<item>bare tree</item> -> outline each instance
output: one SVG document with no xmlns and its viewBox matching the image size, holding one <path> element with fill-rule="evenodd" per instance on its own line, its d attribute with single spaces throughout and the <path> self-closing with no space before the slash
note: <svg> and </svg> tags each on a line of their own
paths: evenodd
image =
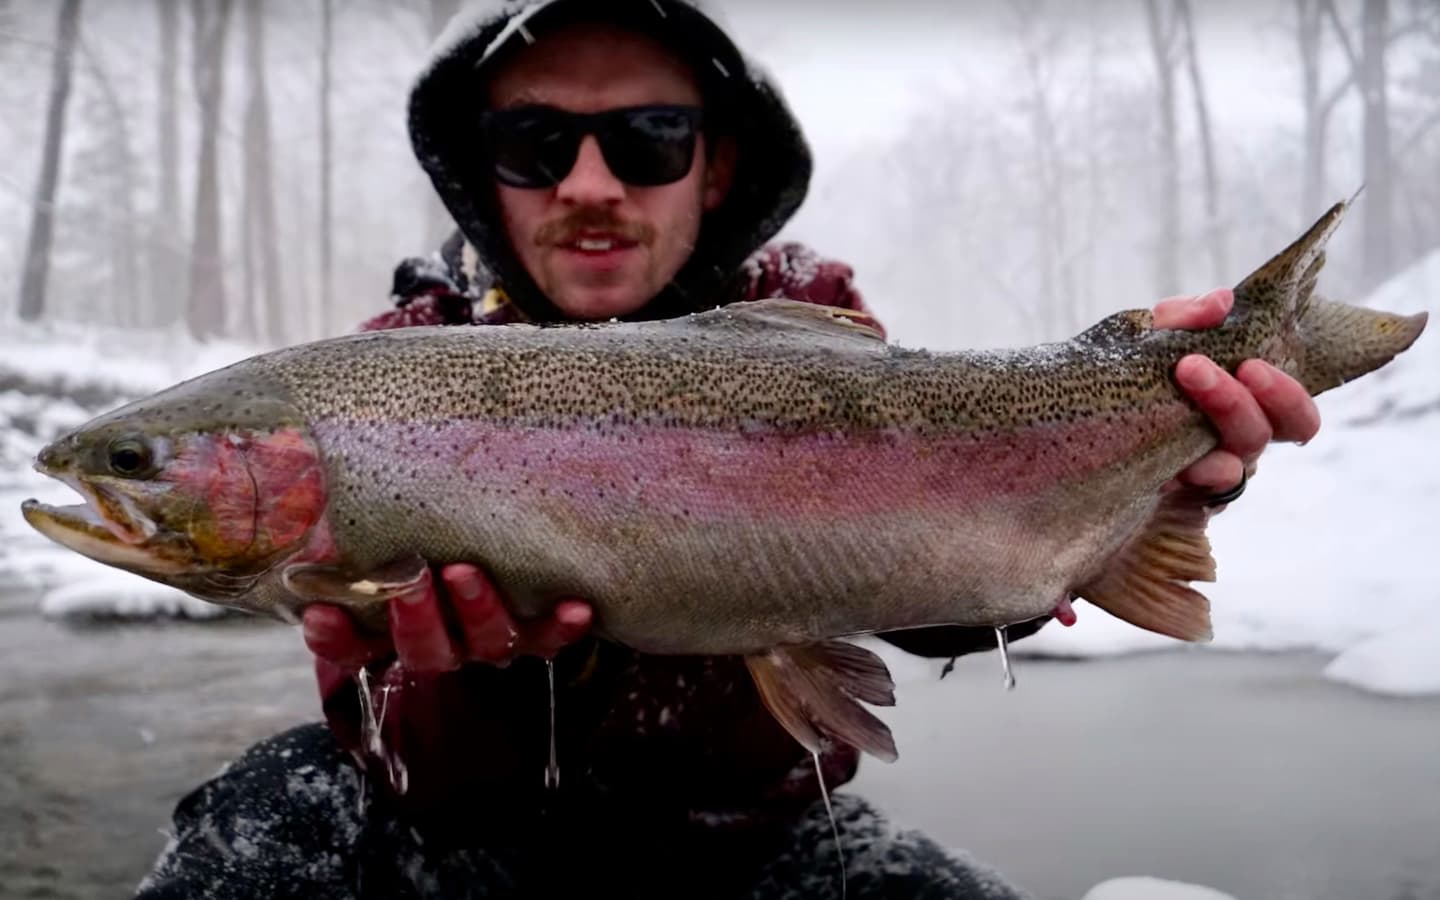
<svg viewBox="0 0 1440 900">
<path fill-rule="evenodd" d="M 157 142 L 159 161 L 157 176 L 157 202 L 150 239 L 151 263 L 150 268 L 152 289 L 149 299 L 155 321 L 168 324 L 178 317 L 180 310 L 180 294 L 177 288 L 187 267 L 186 252 L 181 219 L 180 171 L 179 162 L 180 135 L 177 99 L 180 0 L 156 0 L 159 22 L 159 50 L 157 71 Z"/>
<path fill-rule="evenodd" d="M 1363 0 L 1358 49 L 1350 27 L 1343 22 L 1332 0 L 1322 0 L 1325 12 L 1349 64 L 1351 76 L 1362 98 L 1363 180 L 1365 190 L 1362 249 L 1362 281 L 1367 288 L 1376 284 L 1392 270 L 1393 188 L 1386 55 L 1388 44 L 1397 36 L 1390 33 L 1388 0 Z"/>
<path fill-rule="evenodd" d="M 321 332 L 329 328 L 333 275 L 332 166 L 332 132 L 331 109 L 333 53 L 333 0 L 321 0 L 321 35 L 319 101 L 320 131 L 320 196 L 319 237 L 321 258 L 320 269 L 320 288 L 317 306 Z"/>
<path fill-rule="evenodd" d="M 194 337 L 207 338 L 224 334 L 227 318 L 222 249 L 218 146 L 219 122 L 223 100 L 225 39 L 233 0 L 195 0 L 192 10 L 194 21 L 194 55 L 192 71 L 200 114 L 199 147 L 195 201 L 194 234 L 187 305 L 187 324 Z"/>
<path fill-rule="evenodd" d="M 1073 324 L 1072 318 L 1076 309 L 1073 263 L 1068 244 L 1069 193 L 1056 113 L 1052 106 L 1052 67 L 1056 53 L 1055 42 L 1047 40 L 1041 30 L 1044 18 L 1032 4 L 1022 3 L 1014 7 L 1020 18 L 1022 51 L 1027 79 L 1026 101 L 1031 127 L 1031 178 L 1036 188 L 1035 197 L 1036 246 L 1035 265 L 1039 275 L 1039 293 L 1035 299 L 1041 333 L 1049 335 L 1061 334 Z"/>
<path fill-rule="evenodd" d="M 246 60 L 249 77 L 249 91 L 244 124 L 244 178 L 243 249 L 247 320 L 251 336 L 278 345 L 285 340 L 285 306 L 281 288 L 278 253 L 268 86 L 265 79 L 264 22 L 264 0 L 250 0 L 245 4 Z"/>
<path fill-rule="evenodd" d="M 1184 37 L 1186 65 L 1202 156 L 1202 166 L 1204 178 L 1205 226 L 1213 270 L 1213 279 L 1224 278 L 1228 272 L 1226 245 L 1226 232 L 1219 209 L 1219 180 L 1213 136 L 1205 86 L 1202 77 L 1190 0 L 1175 0 L 1176 11 Z"/>
<path fill-rule="evenodd" d="M 105 208 L 99 215 L 109 253 L 109 286 L 106 293 L 113 299 L 114 322 L 122 325 L 135 326 L 145 323 L 140 303 L 136 204 L 135 199 L 136 167 L 131 145 L 127 112 L 102 61 L 85 40 L 80 37 L 78 45 L 88 70 L 98 88 L 98 102 L 101 112 L 96 118 L 105 125 L 96 162 L 85 167 L 104 181 Z"/>
<path fill-rule="evenodd" d="M 65 117 L 71 85 L 74 56 L 80 16 L 80 0 L 64 0 L 59 9 L 57 19 L 57 40 L 53 59 L 51 84 L 41 168 L 35 194 L 20 294 L 19 314 L 22 320 L 34 321 L 44 314 L 54 223 L 55 204 L 64 145 Z"/>
<path fill-rule="evenodd" d="M 1354 84 L 1353 71 L 1347 70 L 1346 74 L 1327 89 L 1322 88 L 1323 78 L 1321 67 L 1323 40 L 1323 17 L 1332 0 L 1295 0 L 1297 19 L 1297 40 L 1301 69 L 1302 100 L 1304 123 L 1304 146 L 1301 195 L 1305 215 L 1316 215 L 1328 202 L 1328 186 L 1326 172 L 1329 120 L 1336 106 Z"/>
<path fill-rule="evenodd" d="M 1149 41 L 1156 77 L 1158 163 L 1160 230 L 1155 248 L 1156 288 L 1163 296 L 1178 293 L 1180 283 L 1179 262 L 1180 222 L 1180 179 L 1174 51 L 1177 17 L 1172 13 L 1166 17 L 1168 4 L 1161 0 L 1144 0 Z"/>
<path fill-rule="evenodd" d="M 1364 181 L 1366 188 L 1363 252 L 1363 275 L 1367 284 L 1376 284 L 1392 271 L 1393 192 L 1386 56 L 1388 20 L 1388 0 L 1365 0 L 1363 7 L 1361 51 L 1358 82 L 1363 102 Z"/>
</svg>

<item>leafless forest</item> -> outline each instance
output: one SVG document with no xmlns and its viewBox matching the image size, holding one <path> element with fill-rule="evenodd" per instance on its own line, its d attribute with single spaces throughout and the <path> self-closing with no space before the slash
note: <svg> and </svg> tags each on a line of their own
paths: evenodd
<svg viewBox="0 0 1440 900">
<path fill-rule="evenodd" d="M 914 116 L 862 142 L 815 141 L 817 175 L 806 209 L 786 233 L 854 264 L 861 289 L 902 338 L 939 347 L 1061 337 L 1120 307 L 1231 282 L 1280 246 L 1334 200 L 1365 190 L 1332 255 L 1329 290 L 1356 296 L 1440 245 L 1440 0 L 1275 0 L 1248 4 L 1161 0 L 957 4 L 932 23 L 936 4 L 918 0 L 887 6 L 886 41 L 903 57 L 907 33 L 943 36 L 972 77 L 937 77 Z M 281 344 L 345 331 L 386 304 L 392 268 L 403 256 L 429 253 L 447 233 L 447 222 L 407 144 L 405 94 L 456 0 L 0 0 L 0 318 L 0 322 L 62 320 L 148 328 L 182 325 L 192 335 Z M 820 60 L 832 28 L 866 31 L 867 4 L 800 4 L 766 28 L 766 5 L 734 0 L 719 5 L 769 68 L 784 81 L 792 59 Z M 1234 88 L 1234 60 L 1245 58 L 1254 84 Z M 801 27 L 807 17 L 828 16 L 828 29 Z"/>
</svg>

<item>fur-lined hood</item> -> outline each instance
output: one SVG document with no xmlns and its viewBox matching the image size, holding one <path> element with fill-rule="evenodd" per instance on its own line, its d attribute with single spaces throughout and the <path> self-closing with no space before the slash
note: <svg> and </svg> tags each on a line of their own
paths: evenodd
<svg viewBox="0 0 1440 900">
<path fill-rule="evenodd" d="M 536 321 L 558 320 L 560 313 L 542 296 L 515 257 L 498 223 L 489 176 L 477 166 L 476 127 L 483 100 L 477 86 L 497 52 L 513 40 L 531 40 L 553 17 L 565 15 L 567 8 L 582 7 L 591 14 L 600 7 L 620 21 L 658 32 L 709 77 L 733 92 L 737 145 L 737 167 L 730 195 L 720 207 L 706 214 L 694 253 L 666 290 L 634 318 L 655 318 L 681 314 L 724 302 L 745 259 L 777 233 L 796 211 L 807 193 L 812 167 L 809 146 L 772 78 L 733 44 L 713 17 L 692 0 L 473 0 L 451 20 L 436 42 L 429 62 L 415 81 L 409 104 L 409 130 L 414 151 L 460 230 L 486 270 L 527 317 Z"/>
</svg>

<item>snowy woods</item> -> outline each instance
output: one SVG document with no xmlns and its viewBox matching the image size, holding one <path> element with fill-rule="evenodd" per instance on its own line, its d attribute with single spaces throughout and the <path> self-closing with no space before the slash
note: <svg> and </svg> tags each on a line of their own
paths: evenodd
<svg viewBox="0 0 1440 900">
<path fill-rule="evenodd" d="M 718 5 L 738 35 L 780 78 L 811 132 L 818 168 L 808 205 L 786 232 L 856 266 L 858 285 L 900 338 L 951 348 L 1064 337 L 1112 310 L 1233 282 L 1308 224 L 1325 206 L 1365 185 L 1361 202 L 1334 244 L 1327 288 L 1357 297 L 1440 244 L 1440 8 L 1436 0 L 1293 0 L 1256 4 L 1153 0 L 939 4 L 914 0 L 879 11 L 864 4 L 766 4 L 734 0 Z M 0 149 L 8 163 L 0 177 L 0 316 L 150 327 L 183 321 L 190 334 L 274 345 L 344 331 L 385 306 L 392 268 L 403 256 L 430 253 L 447 232 L 443 212 L 408 149 L 405 92 L 457 0 L 0 0 Z M 873 89 L 837 114 L 862 79 Z"/>
</svg>

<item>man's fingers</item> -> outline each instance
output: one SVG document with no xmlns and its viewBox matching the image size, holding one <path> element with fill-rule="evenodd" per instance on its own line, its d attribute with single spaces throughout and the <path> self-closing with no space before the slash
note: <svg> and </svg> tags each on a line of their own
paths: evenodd
<svg viewBox="0 0 1440 900">
<path fill-rule="evenodd" d="M 407 669 L 417 672 L 449 671 L 460 665 L 459 653 L 446 627 L 437 598 L 431 573 L 428 567 L 420 584 L 405 593 L 390 600 L 388 606 L 390 630 L 400 662 Z"/>
<path fill-rule="evenodd" d="M 1233 291 L 1229 288 L 1220 288 L 1196 297 L 1175 297 L 1165 299 L 1156 304 L 1152 311 L 1152 326 L 1157 329 L 1201 329 L 1213 327 L 1222 323 L 1233 306 Z"/>
<path fill-rule="evenodd" d="M 1248 388 L 1207 358 L 1192 354 L 1180 360 L 1175 371 L 1180 386 L 1210 420 L 1219 435 L 1221 448 L 1247 460 L 1258 456 L 1272 439 L 1274 432 L 1266 414 Z"/>
<path fill-rule="evenodd" d="M 1318 433 L 1320 426 L 1320 414 L 1314 400 L 1300 383 L 1276 367 L 1258 359 L 1245 361 L 1237 370 L 1237 379 L 1247 387 L 1267 416 L 1273 431 L 1273 439 L 1278 441 L 1301 442 L 1309 441 Z"/>
<path fill-rule="evenodd" d="M 389 637 L 362 635 L 356 628 L 350 616 L 341 608 L 327 604 L 312 604 L 306 607 L 302 615 L 302 636 L 310 652 L 320 659 L 347 671 L 356 671 L 368 662 L 389 653 L 392 647 Z"/>
<path fill-rule="evenodd" d="M 1211 493 L 1220 494 L 1232 489 L 1241 482 L 1245 466 L 1241 458 L 1232 453 L 1222 450 L 1215 450 L 1194 463 L 1182 473 L 1181 480 L 1188 484 L 1205 489 Z"/>
<path fill-rule="evenodd" d="M 524 626 L 517 651 L 551 658 L 566 646 L 580 639 L 589 629 L 593 619 L 592 609 L 589 604 L 579 600 L 567 600 L 559 602 L 549 619 Z"/>
<path fill-rule="evenodd" d="M 513 621 L 487 578 L 473 565 L 457 564 L 443 568 L 441 574 L 464 639 L 465 659 L 496 663 L 506 663 L 513 657 L 518 638 L 518 632 Z"/>
</svg>

